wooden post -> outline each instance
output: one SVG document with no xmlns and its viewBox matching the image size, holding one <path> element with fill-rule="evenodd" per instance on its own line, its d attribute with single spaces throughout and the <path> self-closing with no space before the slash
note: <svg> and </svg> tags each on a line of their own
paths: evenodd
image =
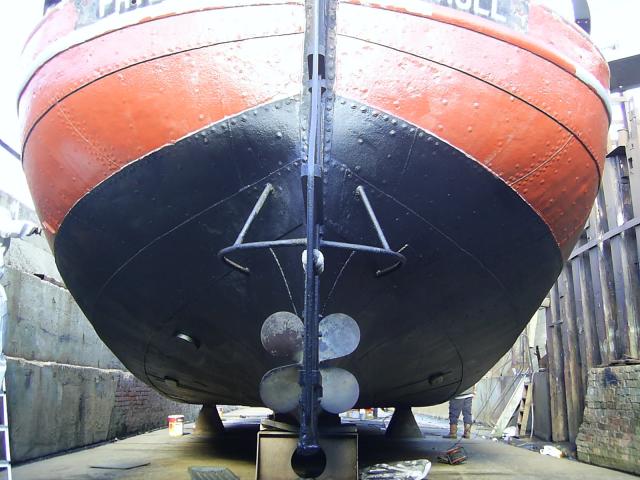
<svg viewBox="0 0 640 480">
<path fill-rule="evenodd" d="M 571 260 L 571 269 L 572 275 L 573 293 L 575 301 L 575 310 L 576 324 L 578 339 L 578 346 L 581 362 L 581 380 L 583 385 L 587 385 L 587 374 L 588 370 L 586 358 L 588 355 L 588 345 L 585 338 L 586 323 L 590 314 L 590 311 L 585 311 L 585 307 L 583 299 L 582 288 L 580 282 L 580 257 Z"/>
<path fill-rule="evenodd" d="M 607 331 L 605 325 L 605 320 L 604 295 L 600 279 L 599 258 L 599 248 L 596 247 L 589 250 L 588 254 L 589 264 L 589 276 L 592 280 L 592 287 L 594 307 L 594 322 L 595 324 L 597 345 L 599 350 L 599 357 L 603 363 L 610 361 L 613 358 L 609 342 L 607 338 Z"/>
<path fill-rule="evenodd" d="M 616 323 L 615 292 L 613 270 L 610 247 L 608 241 L 605 241 L 590 251 L 590 257 L 595 290 L 596 282 L 599 287 L 600 298 L 595 299 L 601 301 L 601 317 L 597 319 L 599 338 L 602 348 L 601 355 L 604 363 L 608 363 L 618 358 L 615 341 Z M 604 193 L 600 191 L 597 197 L 593 216 L 598 236 L 604 235 L 608 230 Z"/>
<path fill-rule="evenodd" d="M 584 406 L 584 398 L 581 363 L 575 311 L 575 299 L 571 264 L 567 263 L 558 280 L 557 287 L 558 292 L 562 333 L 562 346 L 564 354 L 564 377 L 568 431 L 569 441 L 575 443 L 579 427 L 582 421 Z"/>
<path fill-rule="evenodd" d="M 550 306 L 546 311 L 547 335 L 547 350 L 549 373 L 550 400 L 552 440 L 557 442 L 566 441 L 568 437 L 566 411 L 566 403 L 564 379 L 564 370 L 561 323 L 560 319 L 558 290 L 555 284 L 550 293 Z"/>
<path fill-rule="evenodd" d="M 624 295 L 626 315 L 625 322 L 625 328 L 627 352 L 622 352 L 636 358 L 640 358 L 640 286 L 637 244 L 637 227 L 622 232 L 620 236 L 621 251 L 622 276 L 624 284 Z M 616 183 L 619 209 L 624 222 L 634 219 L 634 213 L 630 179 L 630 167 L 627 155 L 615 156 L 617 170 Z"/>
<path fill-rule="evenodd" d="M 638 286 L 637 261 L 637 252 L 635 248 L 635 231 L 624 231 L 609 240 L 609 246 L 611 253 L 611 260 L 614 283 L 616 320 L 615 333 L 616 352 L 618 356 L 631 353 L 633 340 L 630 334 L 630 325 L 635 323 L 638 313 Z M 627 158 L 621 153 L 607 157 L 605 164 L 605 173 L 602 184 L 607 211 L 607 229 L 611 230 L 621 225 L 626 221 L 631 219 L 632 212 L 630 202 L 628 176 L 627 172 L 627 181 L 623 183 L 621 177 L 625 174 Z"/>
<path fill-rule="evenodd" d="M 595 323 L 595 315 L 594 294 L 591 276 L 591 271 L 589 267 L 589 260 L 585 253 L 573 260 L 572 265 L 577 304 L 581 305 L 580 314 L 582 337 L 581 344 L 583 348 L 581 351 L 581 356 L 583 367 L 583 385 L 587 385 L 587 381 L 586 374 L 589 369 L 601 363 L 600 349 L 598 343 L 598 336 Z"/>
</svg>

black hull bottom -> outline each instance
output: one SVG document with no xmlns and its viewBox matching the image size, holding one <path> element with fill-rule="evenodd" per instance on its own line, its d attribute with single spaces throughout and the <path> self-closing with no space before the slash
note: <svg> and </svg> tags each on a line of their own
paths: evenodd
<svg viewBox="0 0 640 480">
<path fill-rule="evenodd" d="M 63 223 L 55 241 L 56 260 L 67 285 L 103 340 L 133 373 L 172 398 L 198 403 L 259 405 L 258 385 L 264 372 L 285 362 L 270 357 L 260 344 L 260 328 L 266 316 L 282 310 L 302 312 L 303 280 L 299 249 L 247 252 L 235 258 L 252 269 L 249 277 L 229 268 L 215 256 L 221 248 L 231 245 L 267 181 L 276 187 L 247 236 L 247 241 L 302 237 L 303 203 L 300 176 L 301 141 L 298 99 L 287 99 L 240 114 L 138 160 L 101 184 L 75 205 Z M 478 380 L 514 342 L 561 270 L 561 253 L 548 227 L 524 200 L 496 176 L 452 146 L 399 120 L 346 100 L 337 99 L 332 128 L 331 159 L 326 160 L 325 239 L 378 245 L 376 235 L 355 192 L 357 185 L 364 186 L 392 248 L 406 246 L 407 265 L 388 276 L 376 279 L 374 271 L 389 264 L 387 259 L 335 250 L 325 250 L 325 271 L 321 278 L 323 313 L 345 312 L 360 325 L 362 340 L 356 352 L 334 363 L 354 373 L 361 387 L 359 406 L 424 405 L 439 403 Z M 199 341 L 199 349 L 174 338 L 177 332 L 187 333 Z"/>
</svg>

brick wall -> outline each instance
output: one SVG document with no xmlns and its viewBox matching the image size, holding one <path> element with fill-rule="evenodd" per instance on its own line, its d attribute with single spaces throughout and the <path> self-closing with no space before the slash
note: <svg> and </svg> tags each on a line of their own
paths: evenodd
<svg viewBox="0 0 640 480">
<path fill-rule="evenodd" d="M 633 473 L 640 474 L 640 365 L 597 368 L 590 369 L 585 405 L 584 418 L 576 442 L 579 460 L 589 463 Z"/>
<path fill-rule="evenodd" d="M 130 372 L 119 376 L 115 394 L 114 407 L 112 411 L 109 429 L 109 439 L 156 428 L 166 423 L 166 416 L 174 414 L 185 414 L 185 421 L 194 421 L 201 405 L 189 405 L 171 401 L 161 395 L 136 378 Z"/>
<path fill-rule="evenodd" d="M 6 378 L 12 455 L 13 460 L 19 462 L 94 444 L 160 427 L 166 426 L 168 414 L 184 414 L 187 422 L 195 419 L 199 406 L 174 402 L 160 395 L 128 372 L 118 369 L 108 369 L 8 357 Z"/>
</svg>

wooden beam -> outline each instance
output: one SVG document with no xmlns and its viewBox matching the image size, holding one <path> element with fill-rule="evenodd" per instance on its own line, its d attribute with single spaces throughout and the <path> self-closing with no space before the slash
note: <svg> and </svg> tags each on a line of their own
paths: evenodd
<svg viewBox="0 0 640 480">
<path fill-rule="evenodd" d="M 638 317 L 640 316 L 640 282 L 638 262 L 637 237 L 639 228 L 629 229 L 622 232 L 619 237 L 621 260 L 621 277 L 623 281 L 623 300 L 625 311 L 625 319 L 624 332 L 626 336 L 625 341 L 626 350 L 622 353 L 640 359 L 640 325 Z M 624 223 L 634 218 L 633 202 L 630 178 L 630 165 L 626 155 L 620 155 L 610 159 L 615 162 L 616 170 L 615 184 L 616 188 L 618 209 Z"/>
<path fill-rule="evenodd" d="M 601 311 L 601 316 L 596 315 L 599 338 L 601 346 L 601 355 L 603 363 L 608 363 L 618 358 L 615 339 L 616 331 L 616 323 L 615 292 L 613 268 L 609 241 L 604 241 L 599 247 L 590 251 L 590 256 L 592 271 L 592 277 L 594 281 L 594 291 L 597 283 L 600 295 L 595 299 L 600 301 Z M 604 195 L 601 190 L 597 197 L 593 215 L 597 234 L 601 235 L 608 227 Z"/>
<path fill-rule="evenodd" d="M 599 249 L 593 249 L 588 252 L 590 278 L 592 279 L 592 290 L 593 294 L 595 327 L 597 335 L 597 344 L 599 351 L 599 356 L 603 363 L 610 361 L 613 357 L 611 352 L 610 343 L 607 338 L 607 331 L 605 325 L 605 318 L 604 298 L 601 280 L 600 279 L 599 256 L 600 256 Z"/>
<path fill-rule="evenodd" d="M 628 261 L 633 261 L 634 252 L 637 262 L 637 255 L 634 244 L 631 251 L 627 251 L 627 241 L 630 235 L 634 235 L 633 228 L 622 232 L 608 241 L 611 254 L 611 270 L 614 282 L 615 318 L 615 340 L 617 357 L 630 353 L 629 320 L 633 321 L 637 314 L 636 310 L 638 281 L 637 274 L 630 276 Z M 621 155 L 608 156 L 605 161 L 604 175 L 601 188 L 604 194 L 607 213 L 607 230 L 611 231 L 633 216 L 628 190 L 629 182 L 623 183 L 621 179 L 626 169 L 626 157 L 623 153 L 623 149 L 617 149 Z M 633 264 L 634 269 L 638 268 Z"/>
<path fill-rule="evenodd" d="M 582 372 L 575 309 L 575 299 L 571 264 L 566 264 L 558 280 L 557 286 L 562 333 L 562 345 L 564 356 L 564 366 L 563 364 L 566 404 L 568 433 L 569 441 L 575 443 L 579 427 L 582 421 L 584 406 L 584 395 L 582 377 Z"/>
<path fill-rule="evenodd" d="M 583 385 L 587 385 L 587 375 L 589 369 L 601 363 L 600 349 L 598 343 L 598 336 L 595 321 L 595 315 L 594 294 L 588 256 L 583 255 L 572 261 L 572 269 L 574 276 L 574 286 L 576 298 L 576 304 L 580 306 L 578 315 L 579 335 L 582 335 L 581 342 L 581 357 L 583 368 Z"/>
<path fill-rule="evenodd" d="M 581 272 L 579 259 L 574 259 L 571 263 L 572 280 L 574 289 L 573 293 L 575 301 L 575 312 L 578 340 L 578 345 L 581 361 L 581 378 L 583 386 L 587 384 L 587 380 L 588 370 L 586 358 L 588 355 L 588 344 L 585 338 L 585 329 L 590 312 L 585 307 L 583 299 L 582 288 L 580 281 L 580 272 Z"/>
<path fill-rule="evenodd" d="M 552 440 L 556 442 L 567 441 L 568 437 L 566 410 L 566 403 L 564 379 L 564 369 L 561 322 L 560 317 L 558 289 L 555 284 L 550 291 L 550 307 L 546 309 L 547 337 L 547 350 L 549 374 L 550 402 L 552 434 Z"/>
</svg>

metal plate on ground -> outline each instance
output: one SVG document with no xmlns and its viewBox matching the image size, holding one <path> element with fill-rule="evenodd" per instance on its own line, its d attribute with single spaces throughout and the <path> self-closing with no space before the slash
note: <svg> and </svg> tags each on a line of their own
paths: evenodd
<svg viewBox="0 0 640 480">
<path fill-rule="evenodd" d="M 112 462 L 108 462 L 94 465 L 90 465 L 90 468 L 104 469 L 127 470 L 140 467 L 149 465 L 151 462 L 137 461 L 125 461 L 115 460 Z"/>
<path fill-rule="evenodd" d="M 228 468 L 222 467 L 212 467 L 205 466 L 201 467 L 189 467 L 190 480 L 239 480 L 239 477 L 232 473 Z"/>
<path fill-rule="evenodd" d="M 386 464 L 377 464 L 366 468 L 361 471 L 360 480 L 384 480 L 388 479 L 401 480 L 421 480 L 426 479 L 431 467 L 431 461 L 424 459 L 405 461 Z"/>
</svg>

